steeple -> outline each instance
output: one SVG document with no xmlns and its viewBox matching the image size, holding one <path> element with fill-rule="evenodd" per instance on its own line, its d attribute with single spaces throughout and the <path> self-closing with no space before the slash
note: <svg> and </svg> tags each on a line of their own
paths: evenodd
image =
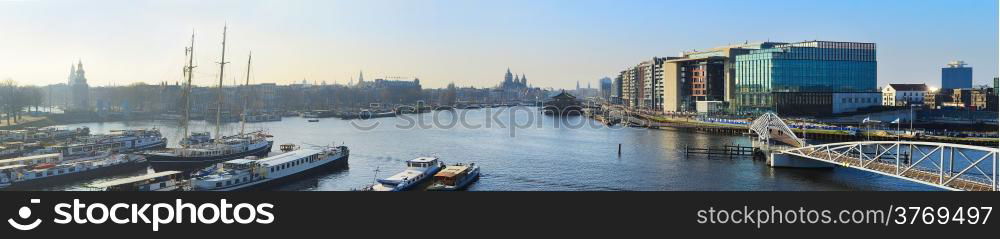
<svg viewBox="0 0 1000 239">
<path fill-rule="evenodd" d="M 363 75 L 363 71 L 359 71 L 358 83 L 359 85 L 364 82 Z"/>
<path fill-rule="evenodd" d="M 509 68 L 508 68 L 505 75 L 504 80 L 505 83 L 508 83 L 512 81 L 513 80 L 513 76 Z"/>
<path fill-rule="evenodd" d="M 68 81 L 67 85 L 69 85 L 73 84 L 74 78 L 75 80 L 76 72 L 75 65 L 71 64 L 71 69 L 70 73 L 68 77 Z"/>
<path fill-rule="evenodd" d="M 527 79 L 524 73 L 522 73 L 521 80 L 523 82 L 521 82 L 526 88 L 528 84 L 527 83 Z"/>
</svg>

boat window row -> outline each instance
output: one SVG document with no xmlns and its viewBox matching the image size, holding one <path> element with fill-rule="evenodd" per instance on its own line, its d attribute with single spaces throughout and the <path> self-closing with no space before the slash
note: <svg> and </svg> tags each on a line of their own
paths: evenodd
<svg viewBox="0 0 1000 239">
<path fill-rule="evenodd" d="M 309 162 L 315 161 L 318 157 L 318 155 L 311 155 L 311 156 L 304 158 L 302 158 L 292 161 L 278 165 L 270 167 L 270 172 L 274 172 L 280 170 L 281 170 L 299 165 Z"/>
<path fill-rule="evenodd" d="M 245 183 L 249 182 L 249 179 L 246 177 L 241 178 L 243 179 L 227 180 L 224 183 L 225 186 L 229 186 L 238 184 Z M 216 182 L 216 186 L 217 188 L 223 186 L 223 182 Z"/>
</svg>

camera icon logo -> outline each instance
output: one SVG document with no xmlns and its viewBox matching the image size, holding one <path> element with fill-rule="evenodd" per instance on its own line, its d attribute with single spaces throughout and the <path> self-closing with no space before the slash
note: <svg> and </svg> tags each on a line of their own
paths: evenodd
<svg viewBox="0 0 1000 239">
<path fill-rule="evenodd" d="M 42 220 L 40 219 L 36 219 L 32 222 L 27 224 L 22 224 L 18 222 L 13 217 L 7 220 L 9 224 L 16 229 L 20 230 L 25 231 L 31 230 L 39 226 Z M 31 217 L 32 211 L 28 206 L 22 206 L 18 211 L 18 215 L 20 218 L 20 220 L 27 220 Z M 40 199 L 30 199 L 30 204 L 40 204 Z"/>
</svg>

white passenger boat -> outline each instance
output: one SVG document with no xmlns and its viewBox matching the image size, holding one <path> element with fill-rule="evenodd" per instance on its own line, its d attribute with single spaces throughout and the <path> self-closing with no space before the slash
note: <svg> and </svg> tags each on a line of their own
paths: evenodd
<svg viewBox="0 0 1000 239">
<path fill-rule="evenodd" d="M 287 152 L 278 155 L 259 159 L 255 157 L 251 157 L 228 161 L 202 171 L 202 175 L 197 175 L 191 179 L 192 190 L 201 191 L 223 191 L 246 190 L 254 188 L 260 188 L 271 186 L 326 169 L 333 167 L 346 165 L 349 157 L 349 150 L 346 146 L 326 147 L 319 149 L 294 149 L 287 145 L 282 145 L 282 149 Z"/>
<path fill-rule="evenodd" d="M 417 186 L 431 178 L 436 173 L 442 169 L 444 165 L 435 157 L 422 157 L 406 161 L 408 167 L 403 171 L 387 178 L 377 180 L 378 183 L 370 188 L 371 191 L 405 191 L 413 189 Z"/>
<path fill-rule="evenodd" d="M 454 191 L 461 190 L 466 188 L 479 178 L 480 174 L 479 166 L 478 166 L 473 163 L 467 165 L 461 164 L 451 165 L 446 167 L 438 173 L 434 175 L 434 182 L 428 188 L 429 191 Z"/>
<path fill-rule="evenodd" d="M 88 185 L 87 188 L 99 191 L 181 191 L 185 189 L 185 184 L 187 181 L 183 179 L 181 171 L 163 171 L 139 176 L 120 179 Z"/>
</svg>

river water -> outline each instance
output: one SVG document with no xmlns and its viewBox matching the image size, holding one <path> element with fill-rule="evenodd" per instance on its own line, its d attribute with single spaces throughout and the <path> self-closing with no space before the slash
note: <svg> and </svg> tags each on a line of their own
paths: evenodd
<svg viewBox="0 0 1000 239">
<path fill-rule="evenodd" d="M 265 130 L 274 136 L 275 145 L 290 143 L 304 146 L 315 145 L 346 144 L 351 150 L 348 168 L 329 172 L 276 188 L 285 191 L 335 191 L 356 189 L 371 184 L 375 178 L 388 176 L 404 169 L 406 160 L 422 156 L 436 156 L 446 163 L 475 163 L 481 166 L 483 177 L 468 189 L 475 191 L 604 191 L 608 190 L 677 191 L 718 191 L 883 190 L 938 190 L 931 187 L 893 178 L 845 168 L 818 170 L 770 168 L 763 162 L 742 158 L 695 156 L 684 157 L 683 147 L 712 148 L 728 145 L 750 145 L 750 140 L 744 136 L 725 136 L 680 131 L 631 128 L 608 128 L 581 116 L 556 117 L 544 116 L 533 109 L 520 107 L 509 109 L 487 109 L 444 111 L 400 117 L 350 121 L 330 118 L 311 123 L 300 117 L 286 117 L 281 122 L 247 123 L 246 130 Z M 123 122 L 74 124 L 69 127 L 86 126 L 95 134 L 117 129 L 159 128 L 174 148 L 183 133 L 175 121 L 133 121 Z M 46 188 L 44 190 L 80 190 L 87 184 L 146 173 L 139 171 L 133 173 Z M 214 125 L 201 121 L 192 121 L 191 131 L 214 131 Z M 224 134 L 239 131 L 240 123 L 230 123 L 221 127 Z M 622 144 L 622 155 L 618 155 L 618 144 Z"/>
</svg>

